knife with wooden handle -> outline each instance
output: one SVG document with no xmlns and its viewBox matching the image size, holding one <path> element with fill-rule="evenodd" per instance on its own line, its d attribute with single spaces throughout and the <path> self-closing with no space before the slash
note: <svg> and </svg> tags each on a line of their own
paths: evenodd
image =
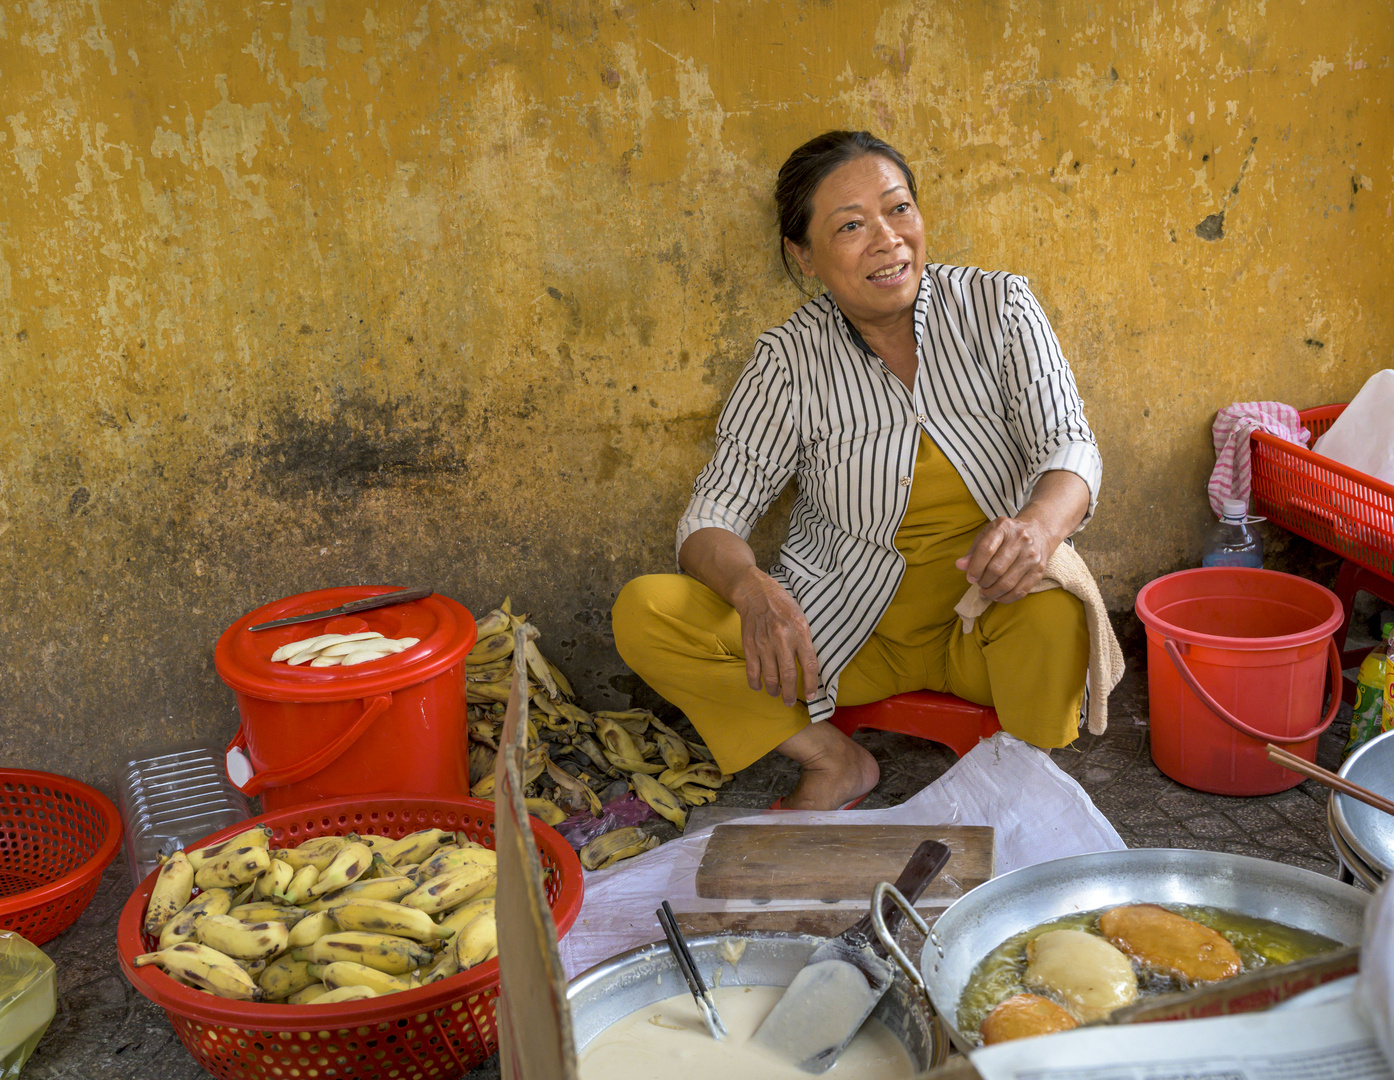
<svg viewBox="0 0 1394 1080">
<path fill-rule="evenodd" d="M 249 631 L 259 631 L 284 626 L 351 614 L 397 604 L 424 599 L 433 594 L 433 589 L 421 587 L 399 590 L 353 601 L 335 608 L 297 615 L 248 627 Z"/>
</svg>

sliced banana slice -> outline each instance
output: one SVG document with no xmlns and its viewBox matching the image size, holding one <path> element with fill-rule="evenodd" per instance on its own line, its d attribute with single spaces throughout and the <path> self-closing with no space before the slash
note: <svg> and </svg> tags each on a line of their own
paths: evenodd
<svg viewBox="0 0 1394 1080">
<path fill-rule="evenodd" d="M 319 656 L 310 661 L 310 667 L 319 668 L 331 666 L 339 666 L 341 662 L 341 657 L 327 657 Z"/>
<path fill-rule="evenodd" d="M 343 637 L 337 642 L 319 650 L 319 656 L 344 656 L 362 649 L 362 644 L 371 640 L 375 645 L 378 640 L 384 640 L 383 635 L 376 632 L 368 632 Z"/>
<path fill-rule="evenodd" d="M 389 652 L 373 650 L 362 650 L 345 655 L 341 659 L 342 666 L 352 666 L 361 663 L 381 658 L 390 654 Z"/>
</svg>

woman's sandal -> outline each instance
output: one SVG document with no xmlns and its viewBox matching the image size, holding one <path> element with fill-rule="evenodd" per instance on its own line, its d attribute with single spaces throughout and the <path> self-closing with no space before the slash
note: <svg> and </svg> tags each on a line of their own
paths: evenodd
<svg viewBox="0 0 1394 1080">
<path fill-rule="evenodd" d="M 853 809 L 861 803 L 871 792 L 867 792 L 861 796 L 837 808 L 839 811 Z M 770 806 L 769 810 L 782 810 L 786 809 L 783 805 L 783 797 L 781 796 Z"/>
</svg>

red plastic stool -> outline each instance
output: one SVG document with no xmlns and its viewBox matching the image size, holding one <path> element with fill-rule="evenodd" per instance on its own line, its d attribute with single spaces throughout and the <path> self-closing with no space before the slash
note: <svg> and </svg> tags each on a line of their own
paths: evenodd
<svg viewBox="0 0 1394 1080">
<path fill-rule="evenodd" d="M 947 745 L 961 758 L 976 746 L 980 739 L 989 737 L 1001 729 L 995 709 L 975 704 L 945 693 L 922 690 L 893 696 L 880 701 L 857 706 L 843 706 L 836 709 L 829 722 L 849 738 L 857 729 L 866 728 L 890 731 Z"/>
</svg>

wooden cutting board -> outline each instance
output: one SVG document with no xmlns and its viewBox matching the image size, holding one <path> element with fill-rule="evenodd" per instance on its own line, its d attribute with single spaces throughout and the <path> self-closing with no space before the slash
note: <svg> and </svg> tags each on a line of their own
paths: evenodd
<svg viewBox="0 0 1394 1080">
<path fill-rule="evenodd" d="M 923 840 L 938 840 L 951 848 L 951 860 L 927 889 L 918 906 L 944 906 L 993 876 L 995 859 L 994 834 L 992 827 L 879 825 L 798 826 L 726 824 L 715 827 L 696 874 L 696 893 L 700 898 L 734 900 L 809 900 L 811 909 L 819 902 L 867 901 L 879 881 L 895 881 L 914 850 Z"/>
</svg>

